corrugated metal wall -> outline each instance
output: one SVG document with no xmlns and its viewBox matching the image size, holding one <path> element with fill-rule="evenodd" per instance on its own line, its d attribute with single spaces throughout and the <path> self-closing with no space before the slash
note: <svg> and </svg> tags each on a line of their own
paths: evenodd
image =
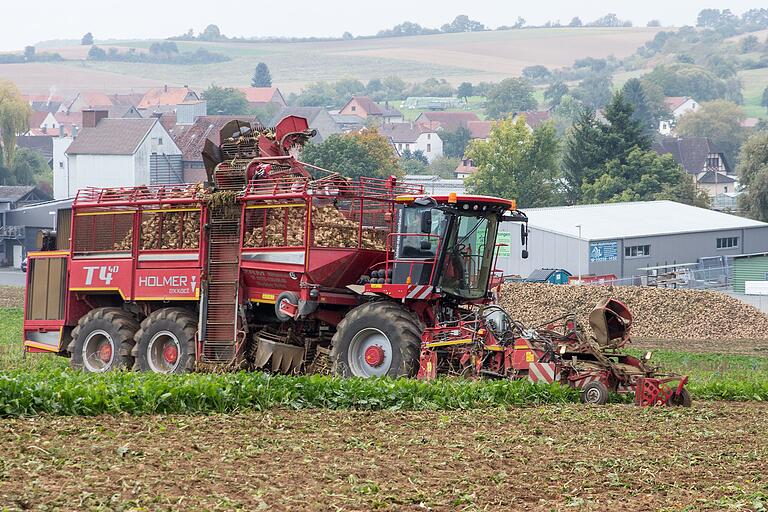
<svg viewBox="0 0 768 512">
<path fill-rule="evenodd" d="M 733 291 L 739 293 L 745 293 L 745 281 L 763 281 L 768 279 L 768 256 L 752 256 L 754 257 L 735 258 L 733 261 Z"/>
<path fill-rule="evenodd" d="M 179 184 L 184 182 L 183 177 L 182 155 L 168 155 L 152 154 L 150 157 L 150 185 L 160 185 Z"/>
</svg>

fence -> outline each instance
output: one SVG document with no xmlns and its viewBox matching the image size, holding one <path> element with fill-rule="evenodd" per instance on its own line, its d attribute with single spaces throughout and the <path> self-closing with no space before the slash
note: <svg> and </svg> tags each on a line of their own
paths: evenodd
<svg viewBox="0 0 768 512">
<path fill-rule="evenodd" d="M 726 290 L 731 289 L 733 266 L 722 266 L 721 267 L 691 268 L 661 273 L 641 275 L 627 278 L 607 279 L 596 281 L 583 281 L 584 286 L 596 285 L 627 286 L 645 286 L 671 288 L 696 289 L 717 289 Z"/>
</svg>

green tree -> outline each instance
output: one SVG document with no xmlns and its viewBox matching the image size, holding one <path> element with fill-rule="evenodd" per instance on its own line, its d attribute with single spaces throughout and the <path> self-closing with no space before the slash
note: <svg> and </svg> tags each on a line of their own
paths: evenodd
<svg viewBox="0 0 768 512">
<path fill-rule="evenodd" d="M 566 196 L 568 204 L 578 204 L 581 200 L 581 187 L 585 180 L 592 180 L 605 163 L 602 154 L 602 131 L 596 118 L 594 110 L 584 107 L 568 133 L 562 162 L 563 174 Z"/>
<path fill-rule="evenodd" d="M 362 176 L 384 178 L 389 176 L 402 174 L 392 147 L 388 140 L 373 130 L 369 130 L 363 133 L 355 134 L 340 134 L 332 135 L 320 144 L 309 143 L 303 148 L 301 156 L 302 160 L 312 165 L 340 173 L 345 176 L 356 179 Z"/>
<path fill-rule="evenodd" d="M 272 80 L 270 71 L 267 65 L 263 62 L 259 62 L 256 67 L 251 82 L 252 87 L 272 87 Z"/>
<path fill-rule="evenodd" d="M 593 74 L 581 81 L 574 94 L 579 99 L 586 105 L 594 109 L 601 108 L 610 101 L 612 93 L 612 82 L 610 76 L 603 74 Z"/>
<path fill-rule="evenodd" d="M 622 88 L 622 93 L 627 102 L 632 106 L 634 112 L 633 117 L 641 126 L 646 133 L 650 134 L 654 132 L 658 125 L 658 121 L 653 113 L 644 89 L 642 82 L 636 78 L 632 78 L 626 82 Z"/>
<path fill-rule="evenodd" d="M 679 135 L 690 137 L 708 137 L 720 150 L 724 152 L 728 161 L 734 162 L 736 155 L 745 135 L 745 129 L 740 125 L 745 116 L 743 111 L 737 104 L 723 100 L 716 100 L 710 102 L 702 103 L 700 110 L 683 115 L 678 121 L 676 130 Z"/>
<path fill-rule="evenodd" d="M 499 83 L 489 91 L 486 102 L 486 114 L 493 119 L 500 119 L 505 117 L 511 113 L 533 110 L 538 106 L 533 94 L 533 88 L 526 80 L 519 78 L 508 78 Z"/>
<path fill-rule="evenodd" d="M 659 155 L 655 152 L 643 150 L 638 147 L 634 147 L 625 158 L 623 162 L 618 159 L 609 160 L 605 166 L 605 171 L 593 183 L 585 183 L 582 187 L 582 200 L 586 203 L 594 203 L 617 202 L 647 200 L 655 200 L 661 197 L 668 197 L 677 187 L 681 187 L 683 180 L 689 180 L 681 166 L 677 163 L 671 155 Z"/>
<path fill-rule="evenodd" d="M 607 155 L 606 160 L 617 159 L 622 163 L 630 151 L 636 147 L 642 150 L 649 150 L 652 142 L 638 120 L 634 116 L 634 109 L 621 92 L 616 92 L 605 110 L 605 117 L 609 124 L 601 125 L 603 136 L 602 144 Z"/>
<path fill-rule="evenodd" d="M 463 99 L 466 103 L 469 97 L 473 95 L 473 85 L 469 82 L 462 82 L 457 89 L 457 97 Z"/>
<path fill-rule="evenodd" d="M 754 176 L 751 184 L 746 191 L 739 199 L 739 204 L 746 215 L 754 219 L 766 222 L 768 221 L 768 167 L 765 167 Z"/>
<path fill-rule="evenodd" d="M 90 46 L 94 44 L 94 38 L 91 32 L 87 32 L 82 38 L 81 41 L 81 45 L 85 45 Z"/>
<path fill-rule="evenodd" d="M 542 81 L 547 79 L 551 77 L 551 73 L 545 66 L 541 65 L 526 66 L 522 71 L 522 76 L 527 79 L 534 82 L 538 81 Z"/>
<path fill-rule="evenodd" d="M 472 159 L 478 170 L 476 174 L 467 178 L 466 183 L 474 192 L 517 200 L 519 205 L 529 208 L 556 204 L 557 197 L 559 141 L 552 123 L 545 123 L 532 132 L 528 129 L 523 118 L 514 121 L 511 116 L 496 124 L 491 130 L 489 141 L 473 140 L 467 152 L 467 157 Z"/>
<path fill-rule="evenodd" d="M 428 171 L 429 174 L 436 175 L 448 179 L 454 179 L 456 176 L 456 170 L 461 162 L 459 158 L 444 156 L 440 156 L 433 159 L 433 161 L 429 164 Z"/>
<path fill-rule="evenodd" d="M 765 107 L 768 112 L 768 86 L 766 86 L 763 91 L 761 101 L 761 106 Z"/>
<path fill-rule="evenodd" d="M 548 87 L 544 92 L 544 98 L 548 103 L 550 107 L 555 107 L 559 105 L 562 97 L 569 93 L 569 89 L 567 85 L 561 80 L 557 80 Z"/>
<path fill-rule="evenodd" d="M 52 171 L 48 164 L 47 160 L 38 152 L 25 148 L 19 148 L 14 154 L 13 161 L 10 169 L 16 185 L 33 185 L 40 184 L 44 186 L 52 184 Z"/>
<path fill-rule="evenodd" d="M 742 39 L 739 44 L 739 50 L 741 54 L 753 52 L 758 49 L 760 44 L 758 38 L 755 36 L 750 34 Z"/>
<path fill-rule="evenodd" d="M 107 52 L 101 48 L 97 46 L 92 46 L 88 53 L 88 60 L 105 60 L 107 56 Z M 110 53 L 112 53 L 111 50 L 114 50 L 110 47 Z M 116 56 L 116 50 L 115 53 Z"/>
<path fill-rule="evenodd" d="M 31 62 L 35 60 L 36 56 L 36 48 L 33 46 L 25 46 L 24 51 L 24 57 L 27 62 Z"/>
<path fill-rule="evenodd" d="M 741 146 L 736 170 L 739 177 L 739 183 L 749 189 L 756 177 L 762 172 L 768 169 L 768 132 L 764 131 L 760 131 L 749 136 Z"/>
<path fill-rule="evenodd" d="M 399 165 L 401 170 L 403 174 L 407 175 L 422 174 L 428 174 L 428 165 L 418 159 L 412 158 L 401 158 L 399 161 Z"/>
<path fill-rule="evenodd" d="M 739 197 L 739 205 L 747 216 L 760 221 L 768 221 L 768 131 L 759 131 L 751 135 L 742 145 L 739 154 L 739 162 L 737 169 L 740 184 L 745 187 L 745 193 Z"/>
<path fill-rule="evenodd" d="M 569 22 L 568 26 L 571 27 L 581 27 L 583 24 L 582 20 L 578 17 L 573 17 L 571 21 Z"/>
<path fill-rule="evenodd" d="M 19 90 L 12 82 L 0 80 L 0 153 L 3 158 L 0 161 L 4 162 L 7 168 L 11 168 L 14 160 L 17 135 L 26 132 L 29 127 L 29 117 L 31 113 L 30 107 L 23 99 Z"/>
<path fill-rule="evenodd" d="M 208 111 L 213 114 L 234 115 L 243 115 L 248 114 L 249 110 L 248 102 L 244 93 L 234 88 L 224 88 L 214 85 L 212 85 L 202 93 L 202 97 L 207 103 Z"/>
<path fill-rule="evenodd" d="M 224 38 L 222 35 L 218 26 L 214 24 L 209 24 L 204 30 L 198 37 L 198 39 L 208 41 L 214 41 L 219 40 Z"/>
<path fill-rule="evenodd" d="M 446 131 L 440 132 L 439 136 L 443 143 L 443 154 L 446 156 L 459 158 L 463 157 L 467 147 L 471 139 L 471 133 L 466 127 L 460 127 L 453 131 Z"/>
<path fill-rule="evenodd" d="M 700 66 L 678 63 L 674 64 L 656 66 L 652 71 L 643 77 L 645 81 L 657 84 L 666 96 L 690 96 L 701 102 L 726 97 L 726 94 L 733 95 L 733 91 L 728 90 L 732 86 L 725 80 L 717 76 L 710 70 Z"/>
</svg>

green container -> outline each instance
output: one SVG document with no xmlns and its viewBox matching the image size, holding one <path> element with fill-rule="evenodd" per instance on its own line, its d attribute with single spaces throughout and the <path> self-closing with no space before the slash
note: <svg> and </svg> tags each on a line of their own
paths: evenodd
<svg viewBox="0 0 768 512">
<path fill-rule="evenodd" d="M 733 257 L 733 291 L 739 293 L 745 293 L 745 281 L 764 281 L 768 280 L 768 253 L 762 253 L 760 254 L 746 255 Z"/>
</svg>

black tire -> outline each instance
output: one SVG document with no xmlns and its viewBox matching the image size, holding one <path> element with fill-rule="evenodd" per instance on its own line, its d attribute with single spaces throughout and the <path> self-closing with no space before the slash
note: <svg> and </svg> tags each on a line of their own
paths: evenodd
<svg viewBox="0 0 768 512">
<path fill-rule="evenodd" d="M 589 383 L 581 389 L 581 401 L 586 404 L 603 405 L 608 402 L 609 394 L 608 388 L 601 381 L 595 381 Z"/>
<path fill-rule="evenodd" d="M 331 357 L 334 374 L 345 377 L 373 377 L 377 376 L 400 377 L 413 377 L 418 373 L 422 330 L 412 313 L 396 303 L 380 301 L 363 304 L 351 310 L 337 326 L 337 330 L 332 339 Z M 377 345 L 383 353 L 383 360 L 377 364 L 368 364 L 367 354 L 369 349 Z"/>
<path fill-rule="evenodd" d="M 98 373 L 119 369 L 131 369 L 134 365 L 134 357 L 130 354 L 135 343 L 134 337 L 139 327 L 137 320 L 129 313 L 119 308 L 111 307 L 103 307 L 92 310 L 81 318 L 71 333 L 72 339 L 67 348 L 70 354 L 70 367 L 87 372 Z"/>
<path fill-rule="evenodd" d="M 689 391 L 685 388 L 683 388 L 680 394 L 673 394 L 668 401 L 669 405 L 673 406 L 686 407 L 691 407 L 692 402 L 692 398 Z"/>
<path fill-rule="evenodd" d="M 195 366 L 195 337 L 197 330 L 197 317 L 191 312 L 182 308 L 163 308 L 152 313 L 142 321 L 140 329 L 136 333 L 135 337 L 136 343 L 135 352 L 137 368 L 141 371 L 160 373 L 183 373 L 193 371 Z"/>
</svg>

